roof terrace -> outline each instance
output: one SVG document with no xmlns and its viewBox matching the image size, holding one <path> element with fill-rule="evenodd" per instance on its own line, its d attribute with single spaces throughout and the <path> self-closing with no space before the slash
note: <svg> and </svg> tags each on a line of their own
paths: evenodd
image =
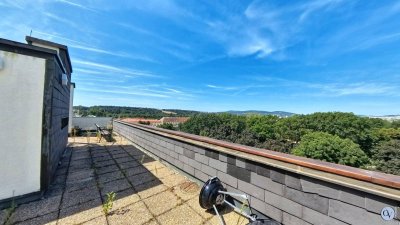
<svg viewBox="0 0 400 225">
<path fill-rule="evenodd" d="M 206 211 L 200 207 L 198 202 L 199 188 L 198 184 L 139 150 L 124 138 L 116 136 L 116 142 L 110 143 L 105 142 L 97 143 L 97 138 L 92 137 L 88 138 L 82 137 L 69 138 L 69 146 L 62 159 L 61 163 L 57 169 L 55 180 L 41 200 L 18 206 L 14 209 L 7 209 L 0 211 L 0 224 L 120 224 L 218 224 L 218 219 L 211 213 Z M 225 211 L 224 218 L 228 224 L 246 224 L 248 220 L 233 212 Z M 107 194 L 112 192 L 117 193 L 113 206 L 107 216 L 103 211 L 103 205 L 107 200 Z"/>
<path fill-rule="evenodd" d="M 218 176 L 228 191 L 247 194 L 250 198 L 250 206 L 258 213 L 273 219 L 276 224 L 333 225 L 365 224 L 382 225 L 399 225 L 399 214 L 400 184 L 398 176 L 379 173 L 288 155 L 207 138 L 138 124 L 114 121 L 115 141 L 98 143 L 95 137 L 81 137 L 69 138 L 69 146 L 64 154 L 56 172 L 56 178 L 41 200 L 0 211 L 0 224 L 198 224 L 219 224 L 219 218 L 212 213 L 201 208 L 198 201 L 200 185 L 211 177 Z M 248 223 L 247 219 L 231 210 L 224 210 L 222 214 L 227 225 Z M 104 213 L 103 206 L 107 201 L 109 193 L 115 193 L 116 197 L 108 213 Z"/>
</svg>

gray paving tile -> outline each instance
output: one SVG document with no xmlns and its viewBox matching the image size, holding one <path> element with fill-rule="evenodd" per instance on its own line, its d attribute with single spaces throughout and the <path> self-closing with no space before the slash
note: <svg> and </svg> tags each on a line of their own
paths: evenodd
<svg viewBox="0 0 400 225">
<path fill-rule="evenodd" d="M 71 183 L 67 183 L 66 186 L 65 191 L 67 192 L 71 192 L 81 190 L 86 188 L 95 187 L 97 186 L 96 182 L 93 176 L 88 179 L 82 180 Z"/>
<path fill-rule="evenodd" d="M 119 169 L 117 165 L 113 164 L 114 165 L 111 165 L 99 168 L 95 168 L 97 169 L 95 170 L 98 175 L 100 175 L 111 172 L 119 171 Z"/>
<path fill-rule="evenodd" d="M 62 209 L 73 206 L 77 205 L 96 199 L 100 199 L 100 195 L 97 189 L 97 187 L 90 187 L 88 188 L 87 188 L 72 192 L 68 192 L 64 193 L 62 202 L 61 207 Z"/>
<path fill-rule="evenodd" d="M 137 167 L 125 169 L 123 171 L 127 177 L 132 176 L 143 173 L 149 173 L 149 172 L 145 167 L 141 166 L 137 166 Z"/>
<path fill-rule="evenodd" d="M 61 197 L 62 196 L 55 196 L 53 197 L 47 198 L 37 201 L 32 202 L 27 204 L 20 205 L 11 216 L 11 221 L 14 223 L 23 221 L 58 211 L 60 203 Z"/>
<path fill-rule="evenodd" d="M 157 179 L 154 175 L 148 172 L 146 173 L 144 173 L 128 177 L 128 179 L 134 187 L 144 183 L 152 181 Z"/>
<path fill-rule="evenodd" d="M 130 162 L 119 163 L 120 168 L 123 169 L 133 168 L 142 165 L 140 164 L 136 161 L 128 161 Z"/>
<path fill-rule="evenodd" d="M 101 216 L 105 214 L 103 213 L 102 208 L 102 204 L 100 199 L 99 198 L 97 199 L 70 207 L 69 208 L 61 209 L 60 214 L 58 221 L 58 224 L 80 224 L 91 220 Z"/>
<path fill-rule="evenodd" d="M 112 192 L 116 192 L 124 190 L 130 188 L 131 186 L 128 181 L 124 178 L 124 179 L 117 180 L 103 184 L 100 184 L 100 190 L 102 195 L 106 195 L 108 193 Z"/>
<path fill-rule="evenodd" d="M 98 182 L 102 184 L 105 183 L 117 180 L 124 178 L 124 176 L 122 172 L 118 170 L 119 171 L 116 171 L 108 173 L 102 174 L 102 175 L 98 177 Z"/>
<path fill-rule="evenodd" d="M 14 224 L 19 225 L 45 225 L 43 224 L 50 225 L 56 225 L 57 223 L 58 212 L 54 212 L 49 214 L 48 214 L 31 219 L 24 221 L 16 223 Z"/>
<path fill-rule="evenodd" d="M 108 216 L 108 220 L 110 225 L 119 224 L 125 224 L 140 225 L 151 220 L 153 218 L 150 212 L 144 204 L 143 202 L 140 202 L 133 204 L 124 208 L 119 209 L 112 214 Z"/>
<path fill-rule="evenodd" d="M 4 224 L 5 220 L 7 219 L 8 213 L 6 210 L 0 210 L 0 224 Z"/>
</svg>

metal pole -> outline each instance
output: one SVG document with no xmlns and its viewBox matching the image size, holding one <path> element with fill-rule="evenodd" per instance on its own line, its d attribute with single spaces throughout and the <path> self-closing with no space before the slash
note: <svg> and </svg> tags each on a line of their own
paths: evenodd
<svg viewBox="0 0 400 225">
<path fill-rule="evenodd" d="M 224 200 L 224 202 L 234 209 L 237 212 L 247 218 L 253 222 L 257 220 L 256 219 L 249 215 L 248 215 L 241 210 L 237 207 L 226 200 Z"/>
<path fill-rule="evenodd" d="M 226 225 L 222 217 L 219 213 L 215 205 L 213 205 L 213 207 L 216 213 L 219 218 L 219 220 L 221 225 Z"/>
</svg>

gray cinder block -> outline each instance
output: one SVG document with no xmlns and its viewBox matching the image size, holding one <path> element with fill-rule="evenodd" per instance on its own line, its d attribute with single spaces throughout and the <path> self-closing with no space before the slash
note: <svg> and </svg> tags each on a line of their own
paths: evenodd
<svg viewBox="0 0 400 225">
<path fill-rule="evenodd" d="M 247 170 L 243 168 L 241 168 L 231 164 L 228 164 L 227 171 L 227 173 L 243 181 L 250 183 L 251 178 L 250 177 L 250 171 Z"/>
<path fill-rule="evenodd" d="M 302 191 L 302 188 L 300 180 L 300 176 L 299 176 L 295 174 L 291 174 L 287 173 L 285 177 L 285 185 L 289 187 L 294 188 L 294 189 Z"/>
<path fill-rule="evenodd" d="M 217 176 L 217 170 L 207 165 L 202 164 L 201 167 L 203 172 L 213 177 L 216 176 Z"/>
<path fill-rule="evenodd" d="M 281 170 L 275 168 L 272 170 L 270 170 L 270 177 L 273 181 L 283 184 L 285 184 L 285 172 Z"/>
<path fill-rule="evenodd" d="M 261 200 L 265 199 L 264 198 L 264 189 L 258 187 L 252 184 L 245 182 L 241 180 L 238 180 L 238 189 L 243 191 L 244 192 Z"/>
<path fill-rule="evenodd" d="M 246 163 L 245 159 L 240 158 L 236 158 L 236 166 L 243 168 L 246 168 Z"/>
<path fill-rule="evenodd" d="M 220 180 L 225 183 L 235 188 L 238 188 L 238 179 L 230 175 L 220 171 L 217 171 L 217 175 Z"/>
<path fill-rule="evenodd" d="M 195 160 L 203 164 L 204 164 L 208 165 L 209 161 L 209 158 L 207 156 L 197 153 L 195 153 Z"/>
<path fill-rule="evenodd" d="M 220 161 L 212 158 L 209 158 L 209 166 L 210 166 L 218 170 L 226 173 L 227 171 L 227 163 L 223 162 Z"/>
<path fill-rule="evenodd" d="M 311 224 L 304 221 L 299 218 L 285 212 L 283 212 L 282 223 L 286 225 L 311 225 Z"/>
<path fill-rule="evenodd" d="M 285 187 L 284 194 L 285 197 L 293 201 L 315 210 L 324 214 L 328 214 L 329 204 L 328 198 L 323 197 L 316 194 L 305 193 L 288 187 Z"/>
</svg>

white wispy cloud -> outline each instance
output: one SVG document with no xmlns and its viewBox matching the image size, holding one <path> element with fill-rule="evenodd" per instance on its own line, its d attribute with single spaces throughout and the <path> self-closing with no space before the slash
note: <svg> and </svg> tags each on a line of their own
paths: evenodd
<svg viewBox="0 0 400 225">
<path fill-rule="evenodd" d="M 113 74 L 124 75 L 130 77 L 158 77 L 160 78 L 161 76 L 153 74 L 153 73 L 146 71 L 130 69 L 131 68 L 125 68 L 121 67 L 121 68 L 118 67 L 105 64 L 94 62 L 78 59 L 73 59 L 72 64 L 77 64 L 81 67 L 82 67 L 88 71 L 85 72 L 91 71 L 98 72 L 102 72 L 105 74 Z"/>
<path fill-rule="evenodd" d="M 165 88 L 165 89 L 174 93 L 179 93 L 179 94 L 184 92 L 181 91 L 176 89 L 170 88 Z"/>
<path fill-rule="evenodd" d="M 213 89 L 226 90 L 238 90 L 243 88 L 245 87 L 233 86 L 216 86 L 218 85 L 207 84 L 206 86 Z"/>
<path fill-rule="evenodd" d="M 0 5 L 6 7 L 11 7 L 19 9 L 24 9 L 24 5 L 23 2 L 19 1 L 9 0 L 2 0 L 5 2 L 0 2 Z"/>
<path fill-rule="evenodd" d="M 49 12 L 43 12 L 43 16 L 44 15 L 49 18 L 56 21 L 63 23 L 71 27 L 71 28 L 75 28 L 79 27 L 76 23 L 72 22 L 72 20 L 67 19 L 54 14 Z"/>
<path fill-rule="evenodd" d="M 144 61 L 156 63 L 154 62 L 157 62 L 153 59 L 149 57 L 145 56 L 135 55 L 127 53 L 121 52 L 116 52 L 110 51 L 103 49 L 92 47 L 81 45 L 73 44 L 69 44 L 68 47 L 82 50 L 91 52 L 96 53 L 104 54 L 113 56 L 127 58 L 131 59 Z"/>
<path fill-rule="evenodd" d="M 335 96 L 339 96 L 360 95 L 372 95 L 376 96 L 385 95 L 398 95 L 398 90 L 400 90 L 400 87 L 398 86 L 391 85 L 382 83 L 355 83 L 353 84 L 337 84 L 317 85 L 316 87 L 327 93 L 331 93 Z"/>
<path fill-rule="evenodd" d="M 391 84 L 387 83 L 374 81 L 364 82 L 349 82 L 345 83 L 341 82 L 308 82 L 297 80 L 272 77 L 264 76 L 256 76 L 249 78 L 256 80 L 260 82 L 268 82 L 272 84 L 276 88 L 283 88 L 291 90 L 291 94 L 295 95 L 299 94 L 306 95 L 311 94 L 312 96 L 335 97 L 341 97 L 358 95 L 361 96 L 399 96 L 400 84 L 396 83 Z"/>
<path fill-rule="evenodd" d="M 216 19 L 211 19 L 206 21 L 210 29 L 209 33 L 214 39 L 224 45 L 227 51 L 228 55 L 233 57 L 254 55 L 255 57 L 262 58 L 271 57 L 275 59 L 281 59 L 285 57 L 285 50 L 307 36 L 301 33 L 307 32 L 305 22 L 308 21 L 311 15 L 321 15 L 326 12 L 340 7 L 344 1 L 340 0 L 324 0 L 316 1 L 298 2 L 287 4 L 280 4 L 279 7 L 274 5 L 268 1 L 253 0 L 243 11 L 242 14 L 235 13 L 224 15 L 220 18 Z M 229 12 L 229 9 L 224 10 Z"/>
<path fill-rule="evenodd" d="M 348 51 L 357 50 L 363 50 L 383 44 L 388 43 L 399 40 L 400 38 L 400 33 L 394 33 L 392 34 L 385 34 L 376 36 L 372 36 L 365 40 L 359 43 L 353 47 L 349 48 L 348 47 Z"/>
<path fill-rule="evenodd" d="M 88 7 L 78 3 L 66 0 L 57 0 L 57 2 L 63 3 L 68 5 L 76 7 L 82 9 L 91 11 L 95 12 L 99 12 L 98 11 L 90 7 Z"/>
<path fill-rule="evenodd" d="M 322 58 L 332 55 L 340 55 L 346 53 L 351 53 L 354 51 L 362 51 L 398 40 L 399 38 L 397 35 L 399 31 L 397 23 L 400 10 L 400 3 L 393 1 L 388 4 L 377 5 L 376 7 L 366 10 L 358 11 L 357 7 L 351 4 L 352 1 L 343 1 L 351 6 L 348 8 L 349 14 L 346 16 L 348 21 L 357 21 L 359 22 L 345 24 L 338 29 L 335 29 L 326 34 L 322 34 L 320 38 L 321 46 L 316 46 L 315 50 L 318 54 L 311 54 L 315 57 Z"/>
<path fill-rule="evenodd" d="M 269 84 L 257 84 L 249 83 L 251 84 L 246 84 L 234 86 L 223 86 L 219 85 L 207 84 L 206 87 L 207 87 L 214 90 L 219 94 L 226 96 L 237 96 L 241 94 L 251 95 L 255 95 L 255 93 L 259 93 L 261 96 L 261 93 L 265 93 L 266 91 L 268 92 L 267 88 L 274 87 L 273 85 Z"/>
<path fill-rule="evenodd" d="M 149 37 L 154 38 L 160 41 L 165 44 L 171 45 L 171 46 L 186 50 L 190 49 L 190 46 L 182 42 L 177 41 L 167 38 L 163 36 L 159 33 L 153 32 L 147 29 L 142 28 L 131 24 L 123 23 L 117 23 L 119 26 L 130 30 L 137 33 L 143 34 Z"/>
<path fill-rule="evenodd" d="M 100 83 L 95 80 L 88 79 L 84 78 L 79 87 L 79 91 L 92 92 L 107 94 L 112 94 L 119 95 L 122 97 L 126 97 L 132 95 L 149 97 L 154 98 L 168 98 L 176 100 L 188 100 L 193 99 L 196 97 L 193 93 L 189 93 L 178 88 L 165 84 L 149 84 L 143 83 L 132 85 L 126 85 L 112 81 L 108 82 L 100 82 Z"/>
<path fill-rule="evenodd" d="M 299 18 L 299 22 L 302 22 L 308 18 L 312 13 L 323 9 L 335 7 L 339 5 L 339 4 L 343 2 L 343 0 L 321 0 L 319 1 L 314 1 L 307 3 L 306 3 L 300 8 L 303 8 L 303 12 L 300 14 Z"/>
<path fill-rule="evenodd" d="M 144 36 L 144 38 L 149 39 L 151 43 L 158 43 L 156 44 L 151 44 L 150 47 L 155 50 L 164 52 L 178 59 L 185 61 L 192 61 L 193 59 L 191 52 L 191 46 L 187 44 L 182 40 L 178 41 L 170 38 L 165 37 L 162 33 L 148 30 L 138 26 L 132 24 L 122 23 L 117 23 L 117 25 L 124 29 L 128 30 L 135 33 L 135 34 Z"/>
<path fill-rule="evenodd" d="M 74 72 L 78 72 L 84 74 L 104 74 L 103 72 L 89 69 L 86 69 L 78 67 L 74 67 Z"/>
<path fill-rule="evenodd" d="M 129 95 L 142 96 L 151 97 L 164 98 L 168 98 L 171 96 L 161 94 L 151 93 L 142 91 L 130 91 L 112 90 L 108 90 L 96 88 L 80 88 L 80 92 L 81 91 L 93 92 L 110 94 L 125 95 Z"/>
</svg>

